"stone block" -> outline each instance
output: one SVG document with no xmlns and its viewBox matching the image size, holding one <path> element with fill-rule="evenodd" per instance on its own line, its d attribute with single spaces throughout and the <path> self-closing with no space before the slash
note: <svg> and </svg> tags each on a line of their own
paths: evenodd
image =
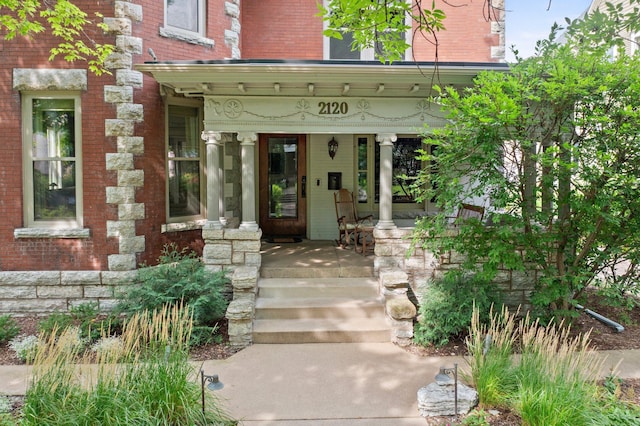
<svg viewBox="0 0 640 426">
<path fill-rule="evenodd" d="M 106 170 L 132 170 L 134 167 L 134 159 L 133 154 L 129 153 L 106 153 Z"/>
<path fill-rule="evenodd" d="M 135 4 L 128 1 L 116 1 L 115 3 L 114 14 L 116 18 L 128 18 L 134 21 L 138 22 L 142 21 L 143 17 L 143 10 L 141 5 Z"/>
<path fill-rule="evenodd" d="M 225 14 L 230 17 L 239 18 L 240 14 L 240 10 L 239 5 L 231 3 L 227 1 L 226 1 L 224 5 Z"/>
<path fill-rule="evenodd" d="M 66 285 L 68 286 L 41 286 L 37 287 L 37 296 L 40 298 L 83 298 L 83 287 L 79 285 L 72 286 Z"/>
<path fill-rule="evenodd" d="M 117 118 L 124 120 L 130 120 L 136 122 L 142 122 L 144 119 L 144 110 L 142 104 L 120 103 L 117 106 Z"/>
<path fill-rule="evenodd" d="M 118 216 L 119 220 L 124 221 L 132 221 L 145 219 L 145 203 L 135 203 L 131 204 L 118 204 Z"/>
<path fill-rule="evenodd" d="M 135 236 L 135 220 L 122 220 L 120 221 L 107 221 L 107 237 L 131 237 Z"/>
<path fill-rule="evenodd" d="M 409 299 L 405 297 L 406 298 L 396 298 L 390 299 L 386 301 L 386 311 L 389 316 L 395 320 L 412 320 L 417 314 L 417 310 L 415 306 Z"/>
<path fill-rule="evenodd" d="M 144 186 L 144 170 L 137 169 L 135 170 L 118 170 L 117 174 L 118 176 L 117 181 L 117 185 L 121 187 L 126 187 L 131 186 L 136 187 L 140 187 Z"/>
<path fill-rule="evenodd" d="M 98 308 L 100 312 L 108 312 L 114 310 L 118 303 L 119 302 L 115 299 L 99 299 L 98 302 Z"/>
<path fill-rule="evenodd" d="M 255 307 L 255 304 L 248 300 L 235 300 L 230 302 L 226 312 L 226 318 L 230 321 L 234 321 L 245 320 L 250 321 L 253 319 Z"/>
<path fill-rule="evenodd" d="M 396 269 L 392 270 L 381 270 L 379 273 L 379 280 L 382 286 L 389 288 L 408 287 L 408 276 L 404 271 Z"/>
<path fill-rule="evenodd" d="M 79 285 L 99 285 L 101 282 L 101 276 L 100 271 L 61 271 L 61 285 L 72 285 L 70 286 Z"/>
<path fill-rule="evenodd" d="M 144 235 L 140 236 L 128 237 L 120 237 L 119 242 L 119 251 L 121 254 L 125 254 L 140 253 L 145 251 L 146 239 Z"/>
<path fill-rule="evenodd" d="M 120 86 L 104 85 L 104 98 L 105 102 L 110 103 L 123 103 L 121 102 L 132 103 L 133 101 L 133 88 L 128 86 Z"/>
<path fill-rule="evenodd" d="M 119 186 L 115 187 L 106 187 L 106 202 L 113 204 L 131 204 L 135 202 L 135 188 L 132 186 Z"/>
<path fill-rule="evenodd" d="M 217 229 L 204 226 L 202 230 L 202 237 L 206 244 L 209 240 L 216 241 L 221 241 L 224 239 L 224 235 L 225 231 L 222 229 Z"/>
<path fill-rule="evenodd" d="M 140 136 L 119 136 L 117 139 L 118 152 L 122 152 L 131 153 L 135 155 L 142 155 L 144 152 L 144 138 Z"/>
<path fill-rule="evenodd" d="M 207 260 L 213 260 L 218 261 L 223 259 L 231 261 L 232 249 L 230 242 L 222 241 L 218 241 L 213 243 L 210 242 L 206 244 L 203 249 L 203 258 Z"/>
<path fill-rule="evenodd" d="M 87 71 L 79 69 L 33 69 L 13 68 L 13 89 L 18 91 L 37 90 L 45 90 L 49 91 L 58 90 L 67 90 L 86 91 L 88 86 L 87 79 Z"/>
<path fill-rule="evenodd" d="M 234 290 L 245 290 L 252 289 L 256 288 L 257 284 L 258 276 L 258 272 L 257 268 L 244 266 L 246 267 L 237 267 L 234 272 L 231 280 Z"/>
<path fill-rule="evenodd" d="M 114 298 L 114 286 L 98 285 L 90 285 L 84 287 L 84 298 L 93 298 L 95 299 L 100 298 Z"/>
<path fill-rule="evenodd" d="M 420 415 L 424 417 L 445 416 L 451 416 L 455 414 L 455 406 L 454 399 L 455 387 L 453 382 L 449 385 L 439 384 L 435 382 L 419 389 L 417 393 L 418 407 Z M 459 382 L 458 383 L 457 389 L 458 405 L 458 414 L 466 414 L 478 404 L 478 396 L 475 390 Z"/>
<path fill-rule="evenodd" d="M 261 242 L 258 240 L 233 240 L 232 245 L 234 251 L 252 252 L 257 253 L 260 251 L 261 246 Z"/>
<path fill-rule="evenodd" d="M 116 71 L 116 83 L 121 86 L 131 86 L 135 88 L 143 88 L 143 74 L 138 71 L 126 69 L 120 69 Z"/>
<path fill-rule="evenodd" d="M 393 245 L 391 244 L 381 243 L 377 241 L 374 248 L 374 252 L 376 256 L 392 256 L 393 252 Z"/>
<path fill-rule="evenodd" d="M 512 290 L 527 290 L 535 288 L 535 281 L 536 275 L 535 271 L 512 271 L 511 276 Z"/>
<path fill-rule="evenodd" d="M 138 275 L 137 270 L 129 270 L 125 271 L 101 271 L 102 283 L 103 285 L 116 286 L 124 286 L 131 285 L 134 281 Z"/>
<path fill-rule="evenodd" d="M 261 266 L 262 257 L 260 253 L 245 253 L 245 265 L 248 266 L 253 267 L 260 268 Z"/>
<path fill-rule="evenodd" d="M 392 257 L 380 257 L 376 256 L 374 259 L 374 269 L 377 271 L 385 269 L 397 269 L 402 267 L 401 263 L 396 258 Z"/>
<path fill-rule="evenodd" d="M 113 254 L 108 256 L 108 262 L 109 270 L 114 271 L 123 271 L 132 270 L 136 269 L 136 254 Z"/>
<path fill-rule="evenodd" d="M 105 136 L 133 136 L 134 130 L 134 126 L 133 122 L 129 120 L 115 119 L 105 119 Z"/>
<path fill-rule="evenodd" d="M 121 51 L 128 52 L 134 54 L 142 54 L 142 50 L 143 42 L 142 38 L 137 37 L 133 37 L 129 35 L 117 35 L 116 38 L 116 49 Z"/>
<path fill-rule="evenodd" d="M 106 31 L 111 33 L 120 34 L 124 34 L 128 35 L 131 34 L 132 27 L 131 20 L 127 17 L 121 17 L 117 18 L 105 17 L 102 22 L 107 26 Z"/>
<path fill-rule="evenodd" d="M 255 240 L 259 241 L 262 236 L 262 230 L 259 229 L 256 231 L 240 229 L 224 229 L 224 239 L 229 240 Z"/>
<path fill-rule="evenodd" d="M 61 275 L 60 271 L 0 271 L 0 285 L 22 285 L 27 286 L 50 285 L 60 285 L 61 281 Z"/>
<path fill-rule="evenodd" d="M 18 299 L 37 298 L 36 286 L 18 285 L 2 285 L 0 288 L 0 293 L 4 299 Z"/>
<path fill-rule="evenodd" d="M 7 299 L 5 300 L 0 300 L 0 312 L 13 314 L 20 313 L 26 314 L 29 313 L 50 313 L 56 311 L 66 311 L 68 307 L 67 300 L 63 299 Z"/>
<path fill-rule="evenodd" d="M 243 265 L 245 264 L 245 252 L 241 251 L 233 251 L 232 257 L 231 260 L 232 264 Z"/>
</svg>

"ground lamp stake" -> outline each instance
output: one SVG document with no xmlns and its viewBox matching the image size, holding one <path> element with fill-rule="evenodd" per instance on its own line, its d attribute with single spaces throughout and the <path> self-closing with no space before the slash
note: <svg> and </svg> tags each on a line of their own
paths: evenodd
<svg viewBox="0 0 640 426">
<path fill-rule="evenodd" d="M 454 412 L 457 417 L 458 413 L 458 364 L 454 362 L 454 367 L 450 368 L 440 367 L 439 372 L 435 378 L 437 382 L 447 382 L 451 380 L 449 375 L 453 374 L 454 380 Z"/>
<path fill-rule="evenodd" d="M 203 416 L 205 413 L 205 395 L 204 390 L 205 382 L 209 382 L 207 386 L 208 389 L 213 391 L 222 389 L 225 385 L 219 381 L 219 377 L 217 374 L 211 375 L 205 375 L 203 370 L 201 370 L 201 386 L 202 406 L 202 410 Z"/>
</svg>

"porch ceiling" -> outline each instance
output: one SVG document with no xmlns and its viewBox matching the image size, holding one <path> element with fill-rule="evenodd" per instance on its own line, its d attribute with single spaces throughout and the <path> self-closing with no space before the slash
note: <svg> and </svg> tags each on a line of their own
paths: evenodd
<svg viewBox="0 0 640 426">
<path fill-rule="evenodd" d="M 424 98 L 431 93 L 432 84 L 461 86 L 468 86 L 479 72 L 485 70 L 508 71 L 507 65 L 495 63 L 442 63 L 438 64 L 406 62 L 387 65 L 376 62 L 305 61 L 264 61 L 230 60 L 226 61 L 198 61 L 147 63 L 135 65 L 135 69 L 151 76 L 163 86 L 186 96 L 199 97 L 205 95 L 224 96 L 319 96 Z"/>
</svg>

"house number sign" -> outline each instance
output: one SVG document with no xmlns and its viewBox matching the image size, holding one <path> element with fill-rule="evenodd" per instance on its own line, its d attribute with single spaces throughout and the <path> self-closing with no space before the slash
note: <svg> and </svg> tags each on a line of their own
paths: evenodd
<svg viewBox="0 0 640 426">
<path fill-rule="evenodd" d="M 320 115 L 346 115 L 348 112 L 348 102 L 339 102 L 335 101 L 331 102 L 326 102 L 322 101 L 318 103 L 319 112 L 317 113 Z"/>
</svg>

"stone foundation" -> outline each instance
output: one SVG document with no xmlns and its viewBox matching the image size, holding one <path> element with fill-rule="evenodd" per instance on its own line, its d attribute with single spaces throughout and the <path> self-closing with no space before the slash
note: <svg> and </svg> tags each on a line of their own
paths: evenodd
<svg viewBox="0 0 640 426">
<path fill-rule="evenodd" d="M 449 270 L 461 268 L 464 258 L 458 254 L 450 252 L 442 256 L 438 257 L 428 250 L 417 248 L 408 256 L 413 228 L 398 228 L 390 230 L 374 230 L 374 237 L 376 242 L 374 266 L 377 275 L 384 271 L 404 271 L 407 275 L 409 287 L 418 298 L 429 283 L 443 275 Z M 511 310 L 515 310 L 520 307 L 521 311 L 525 311 L 531 308 L 529 298 L 532 292 L 539 273 L 533 266 L 529 271 L 514 271 L 506 269 L 499 269 L 494 282 L 503 292 L 505 302 Z"/>
<path fill-rule="evenodd" d="M 261 257 L 260 253 L 262 230 L 255 231 L 239 229 L 214 229 L 204 227 L 202 233 L 205 244 L 203 251 L 203 259 L 205 264 L 210 270 L 219 271 L 226 271 L 230 274 L 233 291 L 233 298 L 227 309 L 226 316 L 228 323 L 229 342 L 232 346 L 245 347 L 252 343 L 252 328 L 255 309 L 255 300 L 257 292 L 257 281 L 261 264 Z"/>
</svg>

